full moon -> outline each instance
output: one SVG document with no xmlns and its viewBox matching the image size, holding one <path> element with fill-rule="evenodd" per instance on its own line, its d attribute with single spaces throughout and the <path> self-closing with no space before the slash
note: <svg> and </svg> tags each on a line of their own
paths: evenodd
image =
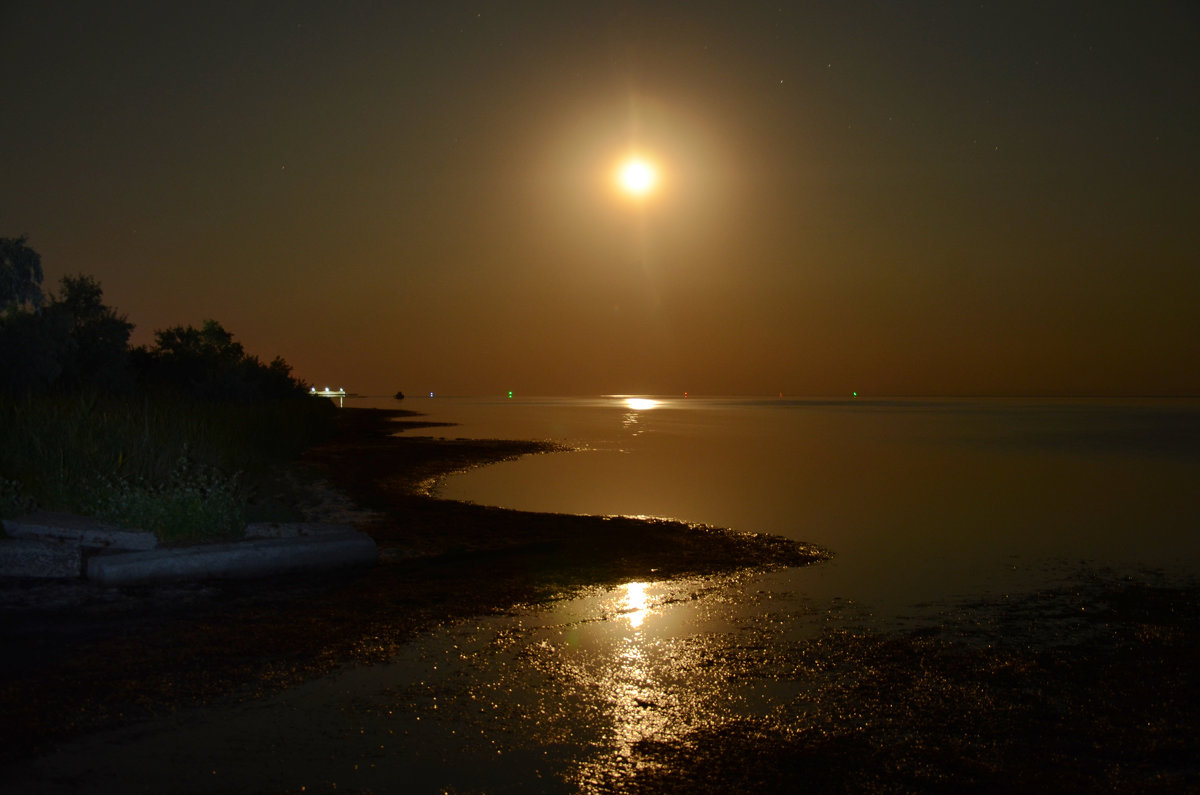
<svg viewBox="0 0 1200 795">
<path fill-rule="evenodd" d="M 654 187 L 657 180 L 657 173 L 652 165 L 642 159 L 632 159 L 625 162 L 619 167 L 617 177 L 618 183 L 625 192 L 634 196 L 642 196 L 648 194 Z"/>
</svg>

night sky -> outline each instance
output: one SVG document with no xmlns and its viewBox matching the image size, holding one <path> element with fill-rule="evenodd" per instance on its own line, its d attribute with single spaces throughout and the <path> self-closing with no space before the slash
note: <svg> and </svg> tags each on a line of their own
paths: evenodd
<svg viewBox="0 0 1200 795">
<path fill-rule="evenodd" d="M 1200 4 L 1185 2 L 895 2 L 703 3 L 5 2 L 0 9 L 0 236 L 23 235 L 42 256 L 49 288 L 65 273 L 91 273 L 148 344 L 155 329 L 216 319 L 262 359 L 282 355 L 307 382 L 365 393 L 517 394 L 986 395 L 1200 395 Z M 636 151 L 658 170 L 655 188 L 641 198 L 619 192 L 612 174 L 623 157 Z"/>
</svg>

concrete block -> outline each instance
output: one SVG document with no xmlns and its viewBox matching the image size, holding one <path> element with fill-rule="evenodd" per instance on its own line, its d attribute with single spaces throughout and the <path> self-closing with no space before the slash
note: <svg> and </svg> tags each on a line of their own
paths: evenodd
<svg viewBox="0 0 1200 795">
<path fill-rule="evenodd" d="M 362 533 L 352 532 L 304 537 L 258 539 L 232 543 L 203 545 L 182 548 L 95 555 L 88 560 L 87 575 L 93 581 L 107 585 L 123 585 L 180 580 L 247 578 L 277 574 L 375 564 L 378 560 L 378 550 L 373 539 Z"/>
<path fill-rule="evenodd" d="M 247 524 L 244 535 L 248 538 L 286 538 L 349 534 L 355 532 L 351 525 L 308 522 L 293 523 L 260 522 Z"/>
<path fill-rule="evenodd" d="M 53 540 L 71 542 L 92 549 L 147 550 L 157 548 L 157 538 L 153 533 L 128 530 L 90 518 L 71 514 L 50 512 L 36 512 L 16 519 L 3 521 L 5 532 L 11 537 L 49 541 Z"/>
<path fill-rule="evenodd" d="M 84 567 L 81 547 L 75 543 L 39 541 L 35 539 L 9 538 L 0 540 L 0 576 L 50 578 L 79 578 Z"/>
</svg>

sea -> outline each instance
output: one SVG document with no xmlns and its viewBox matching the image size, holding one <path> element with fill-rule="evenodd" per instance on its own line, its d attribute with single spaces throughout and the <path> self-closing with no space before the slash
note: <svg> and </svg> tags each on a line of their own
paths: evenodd
<svg viewBox="0 0 1200 795">
<path fill-rule="evenodd" d="M 1035 589 L 1057 575 L 1093 570 L 1179 578 L 1200 573 L 1200 400 L 695 398 L 650 396 L 606 396 L 593 398 L 428 398 L 404 401 L 403 406 L 458 425 L 438 434 L 447 436 L 552 440 L 573 448 L 568 452 L 525 457 L 449 477 L 437 492 L 446 498 L 533 511 L 662 517 L 752 532 L 765 532 L 816 545 L 833 554 L 830 561 L 797 573 L 796 585 L 815 598 L 852 600 L 883 620 L 948 600 Z"/>
<path fill-rule="evenodd" d="M 619 792 L 646 771 L 682 776 L 655 749 L 692 749 L 706 730 L 757 719 L 773 721 L 787 735 L 861 723 L 860 705 L 843 697 L 857 677 L 879 675 L 869 650 L 874 638 L 949 633 L 958 644 L 1055 643 L 1090 630 L 1072 596 L 1091 582 L 1194 584 L 1200 561 L 1200 400 L 686 398 L 657 396 L 543 397 L 347 399 L 347 406 L 401 407 L 452 425 L 402 431 L 405 435 L 553 440 L 566 448 L 447 476 L 437 488 L 441 497 L 536 511 L 661 517 L 792 538 L 827 550 L 829 560 L 801 567 L 588 588 L 438 628 L 411 642 L 389 663 L 351 668 L 252 702 L 215 705 L 80 739 L 32 761 L 17 781 L 20 791 L 364 791 Z"/>
</svg>

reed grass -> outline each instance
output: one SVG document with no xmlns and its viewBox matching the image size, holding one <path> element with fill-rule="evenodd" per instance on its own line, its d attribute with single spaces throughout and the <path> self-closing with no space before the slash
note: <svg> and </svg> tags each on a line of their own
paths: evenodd
<svg viewBox="0 0 1200 795">
<path fill-rule="evenodd" d="M 260 476 L 271 466 L 291 459 L 331 430 L 334 409 L 328 401 L 306 398 L 248 403 L 201 402 L 169 392 L 127 397 L 96 394 L 63 395 L 28 399 L 0 399 L 0 514 L 12 515 L 34 507 L 75 512 L 150 531 L 167 540 L 237 535 L 243 530 L 246 505 Z"/>
</svg>

